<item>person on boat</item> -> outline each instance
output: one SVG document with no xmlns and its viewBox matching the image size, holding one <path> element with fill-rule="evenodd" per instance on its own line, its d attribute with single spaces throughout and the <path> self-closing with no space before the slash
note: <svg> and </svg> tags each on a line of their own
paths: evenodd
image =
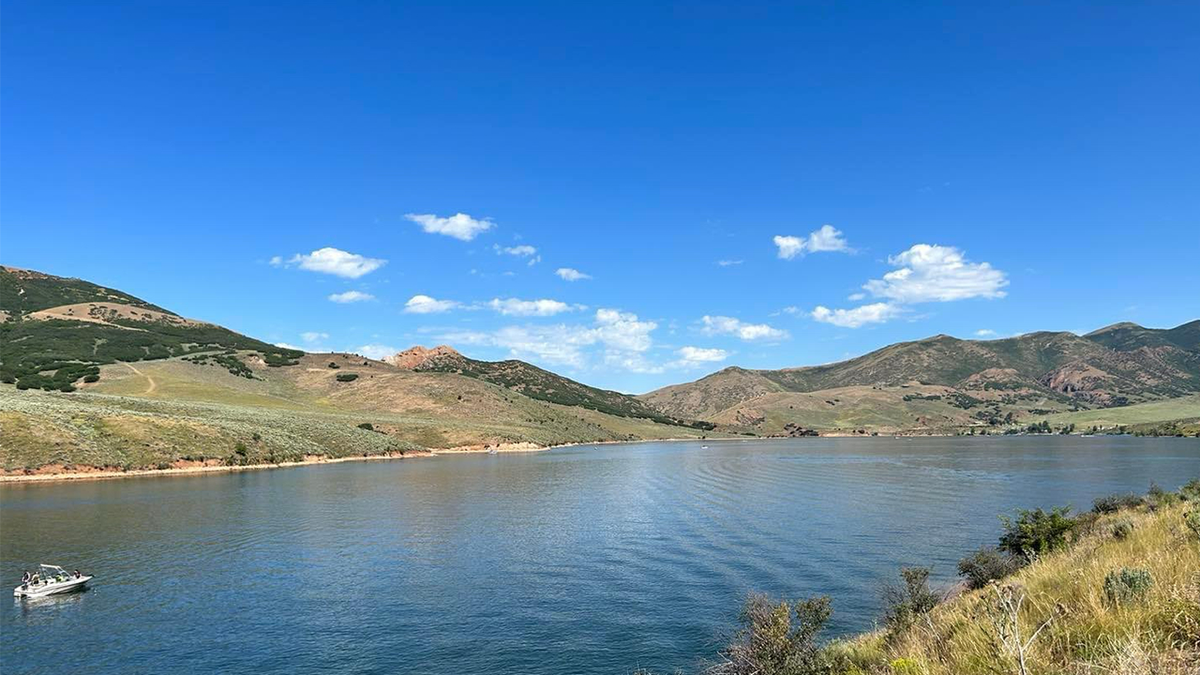
<svg viewBox="0 0 1200 675">
<path fill-rule="evenodd" d="M 82 576 L 79 570 L 76 569 L 74 572 L 74 578 L 78 579 L 79 578 Z"/>
</svg>

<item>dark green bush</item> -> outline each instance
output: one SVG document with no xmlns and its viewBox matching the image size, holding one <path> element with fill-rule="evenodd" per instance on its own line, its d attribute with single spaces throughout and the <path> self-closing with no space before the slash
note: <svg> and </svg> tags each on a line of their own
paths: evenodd
<svg viewBox="0 0 1200 675">
<path fill-rule="evenodd" d="M 336 377 L 337 381 L 342 382 L 350 382 L 358 379 L 359 375 L 356 373 L 339 373 Z"/>
<path fill-rule="evenodd" d="M 84 377 L 84 383 L 93 383 L 99 381 L 100 377 L 98 374 L 90 374 Z"/>
<path fill-rule="evenodd" d="M 334 362 L 330 361 L 328 365 L 328 368 L 333 369 L 339 369 L 340 367 L 339 365 Z"/>
<path fill-rule="evenodd" d="M 1143 502 L 1143 497 L 1130 493 L 1128 494 L 1115 494 L 1095 499 L 1093 503 L 1093 512 L 1101 514 L 1112 513 L 1123 509 L 1139 507 Z"/>
<path fill-rule="evenodd" d="M 1008 554 L 991 547 L 983 547 L 959 561 L 957 568 L 960 576 L 964 577 L 970 589 L 984 588 L 990 581 L 1003 579 L 1020 568 L 1020 561 Z"/>
<path fill-rule="evenodd" d="M 358 428 L 363 429 L 369 431 L 374 431 L 373 423 L 365 422 L 357 425 Z"/>
<path fill-rule="evenodd" d="M 1032 510 L 1018 510 L 1015 520 L 1001 515 L 1004 531 L 999 542 L 999 549 L 1012 555 L 1031 559 L 1062 547 L 1066 542 L 1067 536 L 1077 524 L 1069 515 L 1071 507 L 1057 507 L 1048 512 L 1040 508 Z"/>
<path fill-rule="evenodd" d="M 1148 593 L 1153 584 L 1152 576 L 1148 570 L 1137 568 L 1123 568 L 1111 572 L 1106 575 L 1104 586 L 1105 595 L 1110 604 L 1115 605 L 1126 604 L 1140 600 Z"/>
</svg>

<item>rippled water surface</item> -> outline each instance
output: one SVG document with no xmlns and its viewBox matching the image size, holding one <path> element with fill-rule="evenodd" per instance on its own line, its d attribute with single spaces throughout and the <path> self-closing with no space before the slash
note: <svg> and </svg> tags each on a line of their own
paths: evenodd
<svg viewBox="0 0 1200 675">
<path fill-rule="evenodd" d="M 957 558 L 998 535 L 997 514 L 1019 508 L 1070 503 L 1085 509 L 1100 494 L 1146 489 L 1152 480 L 1172 488 L 1200 474 L 1200 442 L 1193 439 L 965 438 L 957 439 L 807 439 L 748 442 L 666 443 L 571 448 L 540 453 L 353 463 L 224 475 L 10 486 L 0 489 L 0 580 L 14 587 L 22 571 L 44 561 L 97 574 L 92 591 L 45 601 L 4 600 L 0 615 L 0 668 L 5 673 L 397 673 L 628 673 L 638 667 L 691 668 L 711 653 L 749 590 L 789 596 L 832 595 L 835 633 L 868 628 L 878 613 L 878 586 L 904 564 L 932 564 L 940 578 L 950 578 Z"/>
</svg>

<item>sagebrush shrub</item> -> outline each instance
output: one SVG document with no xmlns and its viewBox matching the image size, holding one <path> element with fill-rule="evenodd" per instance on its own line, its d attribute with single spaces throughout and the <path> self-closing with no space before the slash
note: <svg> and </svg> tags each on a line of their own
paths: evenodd
<svg viewBox="0 0 1200 675">
<path fill-rule="evenodd" d="M 1111 513 L 1124 509 L 1137 507 L 1143 503 L 1143 497 L 1130 493 L 1128 494 L 1114 494 L 1095 499 L 1093 503 L 1093 511 L 1100 514 Z"/>
<path fill-rule="evenodd" d="M 991 581 L 1005 578 L 1020 568 L 1020 562 L 1012 556 L 991 547 L 983 547 L 959 561 L 957 568 L 960 576 L 964 577 L 970 589 L 976 589 L 983 588 Z"/>
<path fill-rule="evenodd" d="M 1134 528 L 1134 524 L 1132 520 L 1128 518 L 1123 518 L 1114 522 L 1111 528 L 1111 533 L 1114 538 L 1121 540 L 1128 538 L 1130 534 L 1132 534 Z"/>
<path fill-rule="evenodd" d="M 1115 605 L 1128 604 L 1142 599 L 1148 592 L 1153 584 L 1153 579 L 1151 574 L 1148 570 L 1139 568 L 1123 568 L 1109 572 L 1104 581 L 1104 589 L 1105 595 L 1110 604 Z"/>
<path fill-rule="evenodd" d="M 1185 516 L 1185 524 L 1200 538 L 1200 507 L 1196 507 L 1189 511 Z"/>
</svg>

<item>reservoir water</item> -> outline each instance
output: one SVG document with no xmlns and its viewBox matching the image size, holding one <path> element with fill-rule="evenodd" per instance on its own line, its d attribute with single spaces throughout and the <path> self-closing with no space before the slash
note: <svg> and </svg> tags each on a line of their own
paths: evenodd
<svg viewBox="0 0 1200 675">
<path fill-rule="evenodd" d="M 18 583 L 22 570 L 47 562 L 97 575 L 86 593 L 39 601 L 4 600 L 0 609 L 0 669 L 7 675 L 34 673 L 630 673 L 638 668 L 691 669 L 714 652 L 750 590 L 790 597 L 827 594 L 833 597 L 832 635 L 870 628 L 879 614 L 879 589 L 902 565 L 929 564 L 942 582 L 952 579 L 957 558 L 999 536 L 999 514 L 1025 507 L 1071 504 L 1086 511 L 1095 497 L 1115 492 L 1145 492 L 1152 481 L 1172 489 L 1200 474 L 1200 442 L 1195 439 L 1012 437 L 1007 438 L 827 439 L 588 446 L 525 454 L 442 456 L 426 459 L 364 462 L 218 475 L 0 487 L 0 578 L 7 590 Z"/>
</svg>

